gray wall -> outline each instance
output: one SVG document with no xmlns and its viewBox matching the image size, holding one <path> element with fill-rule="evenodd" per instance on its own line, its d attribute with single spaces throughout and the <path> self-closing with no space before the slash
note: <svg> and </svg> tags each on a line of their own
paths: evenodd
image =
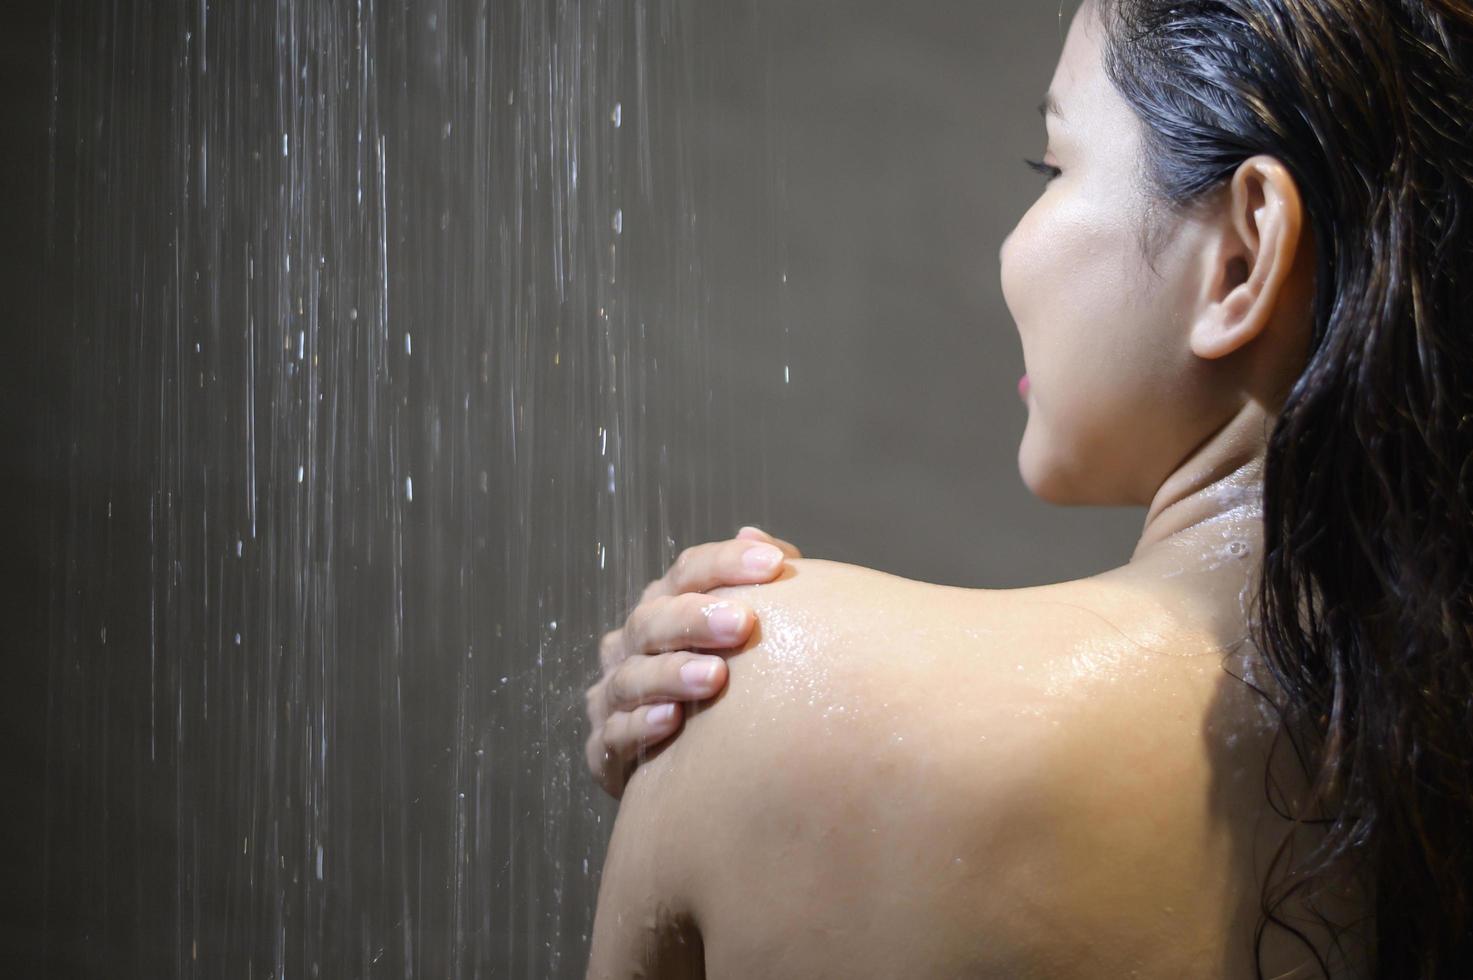
<svg viewBox="0 0 1473 980">
<path fill-rule="evenodd" d="M 816 556 L 861 563 L 913 578 L 959 585 L 1006 587 L 1078 577 L 1127 560 L 1144 515 L 1134 510 L 1060 509 L 1029 496 L 1016 471 L 1016 449 L 1026 416 L 1015 386 L 1023 369 L 1020 345 L 999 288 L 997 253 L 1002 240 L 1043 186 L 1020 160 L 1042 155 L 1043 126 L 1034 109 L 1048 86 L 1072 9 L 1048 3 L 803 3 L 786 5 L 775 40 L 768 119 L 783 150 L 783 206 L 772 233 L 787 247 L 787 286 L 778 292 L 783 341 L 777 351 L 752 344 L 734 323 L 721 354 L 761 380 L 767 408 L 756 425 L 735 430 L 734 455 L 764 461 L 773 529 Z M 711 124 L 752 113 L 760 95 L 746 89 L 718 95 Z M 793 383 L 783 387 L 780 362 L 791 363 Z M 746 278 L 739 287 L 762 292 L 764 285 Z M 742 238 L 729 245 L 736 252 L 751 245 Z"/>
<path fill-rule="evenodd" d="M 1019 161 L 1042 147 L 1037 114 L 1069 15 L 1042 3 L 377 2 L 184 5 L 146 0 L 107 6 L 64 0 L 5 36 L 26 39 L 17 85 L 21 231 L 8 278 L 21 309 L 12 391 L 30 414 L 19 470 L 30 591 L 14 592 L 23 660 L 7 721 L 23 755 L 12 819 L 19 898 L 5 909 L 10 961 L 37 976 L 579 976 L 604 846 L 615 809 L 582 775 L 582 690 L 596 675 L 594 643 L 680 548 L 755 521 L 820 556 L 948 584 L 1004 587 L 1087 574 L 1127 557 L 1141 514 L 1051 509 L 1029 498 L 1017 475 L 1019 344 L 997 287 L 997 246 L 1040 187 Z"/>
</svg>

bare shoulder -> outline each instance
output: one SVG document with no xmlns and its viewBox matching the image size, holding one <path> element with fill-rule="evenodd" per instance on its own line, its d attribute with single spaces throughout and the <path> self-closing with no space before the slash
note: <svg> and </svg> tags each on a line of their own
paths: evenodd
<svg viewBox="0 0 1473 980">
<path fill-rule="evenodd" d="M 667 854 L 697 855 L 674 885 L 700 928 L 709 975 L 786 977 L 944 975 L 976 966 L 974 950 L 959 948 L 959 938 L 975 944 L 975 899 L 992 888 L 1000 865 L 987 851 L 1006 848 L 1004 829 L 987 830 L 988 799 L 1014 797 L 1017 783 L 1037 780 L 1045 771 L 1007 749 L 1030 742 L 1023 729 L 1042 730 L 1036 718 L 986 732 L 968 731 L 962 716 L 986 716 L 988 703 L 1006 702 L 1005 684 L 978 685 L 976 673 L 953 674 L 946 668 L 956 646 L 985 642 L 987 626 L 968 609 L 966 590 L 945 589 L 837 563 L 802 560 L 775 584 L 724 590 L 755 607 L 759 625 L 748 647 L 729 659 L 730 680 L 723 695 L 690 717 L 668 750 L 636 773 L 628 791 L 657 797 Z"/>
<path fill-rule="evenodd" d="M 667 885 L 705 937 L 705 963 L 732 975 L 794 976 L 993 975 L 1098 975 L 1101 968 L 1187 975 L 1207 960 L 1236 976 L 1251 929 L 1252 850 L 1262 846 L 1263 741 L 1251 692 L 1224 671 L 1220 641 L 1143 597 L 1093 582 L 995 592 L 939 587 L 838 563 L 801 559 L 776 583 L 722 590 L 754 606 L 760 624 L 747 648 L 731 657 L 728 689 L 690 717 L 670 748 L 637 772 L 628 792 L 658 820 L 662 854 L 686 856 L 666 866 Z"/>
</svg>

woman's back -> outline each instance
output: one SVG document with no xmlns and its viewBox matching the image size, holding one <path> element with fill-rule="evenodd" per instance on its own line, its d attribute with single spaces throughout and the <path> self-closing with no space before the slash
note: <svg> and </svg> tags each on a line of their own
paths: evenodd
<svg viewBox="0 0 1473 980">
<path fill-rule="evenodd" d="M 990 592 L 932 586 L 846 565 L 805 559 L 773 585 L 721 590 L 754 606 L 761 627 L 749 649 L 731 658 L 728 692 L 637 773 L 626 794 L 612 849 L 639 851 L 619 834 L 628 823 L 661 842 L 661 853 L 688 856 L 681 864 L 650 870 L 663 903 L 650 928 L 700 938 L 708 976 L 1250 976 L 1261 878 L 1287 826 L 1268 809 L 1263 775 L 1275 728 L 1261 698 L 1223 669 L 1252 671 L 1238 608 L 1247 562 L 1132 565 L 1091 579 L 1040 588 Z M 1270 977 L 1314 958 L 1273 928 L 1265 938 Z M 1283 792 L 1296 793 L 1301 783 L 1284 746 L 1274 772 Z"/>
</svg>

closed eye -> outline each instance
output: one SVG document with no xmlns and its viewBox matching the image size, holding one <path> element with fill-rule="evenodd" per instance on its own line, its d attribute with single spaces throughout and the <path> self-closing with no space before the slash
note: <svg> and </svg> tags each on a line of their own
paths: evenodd
<svg viewBox="0 0 1473 980">
<path fill-rule="evenodd" d="M 1028 159 L 1023 160 L 1027 166 L 1035 172 L 1043 175 L 1051 180 L 1061 175 L 1060 168 L 1039 161 Z"/>
</svg>

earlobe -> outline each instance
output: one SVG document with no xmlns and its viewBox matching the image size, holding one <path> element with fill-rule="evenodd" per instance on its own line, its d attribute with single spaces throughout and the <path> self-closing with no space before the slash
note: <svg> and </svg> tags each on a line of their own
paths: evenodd
<svg viewBox="0 0 1473 980">
<path fill-rule="evenodd" d="M 1190 346 L 1194 355 L 1208 360 L 1224 357 L 1246 346 L 1267 329 L 1294 262 L 1300 236 L 1302 206 L 1292 178 L 1275 158 L 1259 155 L 1242 163 L 1234 174 L 1227 192 L 1227 201 L 1209 273 L 1206 301 L 1200 308 L 1191 329 Z"/>
</svg>

